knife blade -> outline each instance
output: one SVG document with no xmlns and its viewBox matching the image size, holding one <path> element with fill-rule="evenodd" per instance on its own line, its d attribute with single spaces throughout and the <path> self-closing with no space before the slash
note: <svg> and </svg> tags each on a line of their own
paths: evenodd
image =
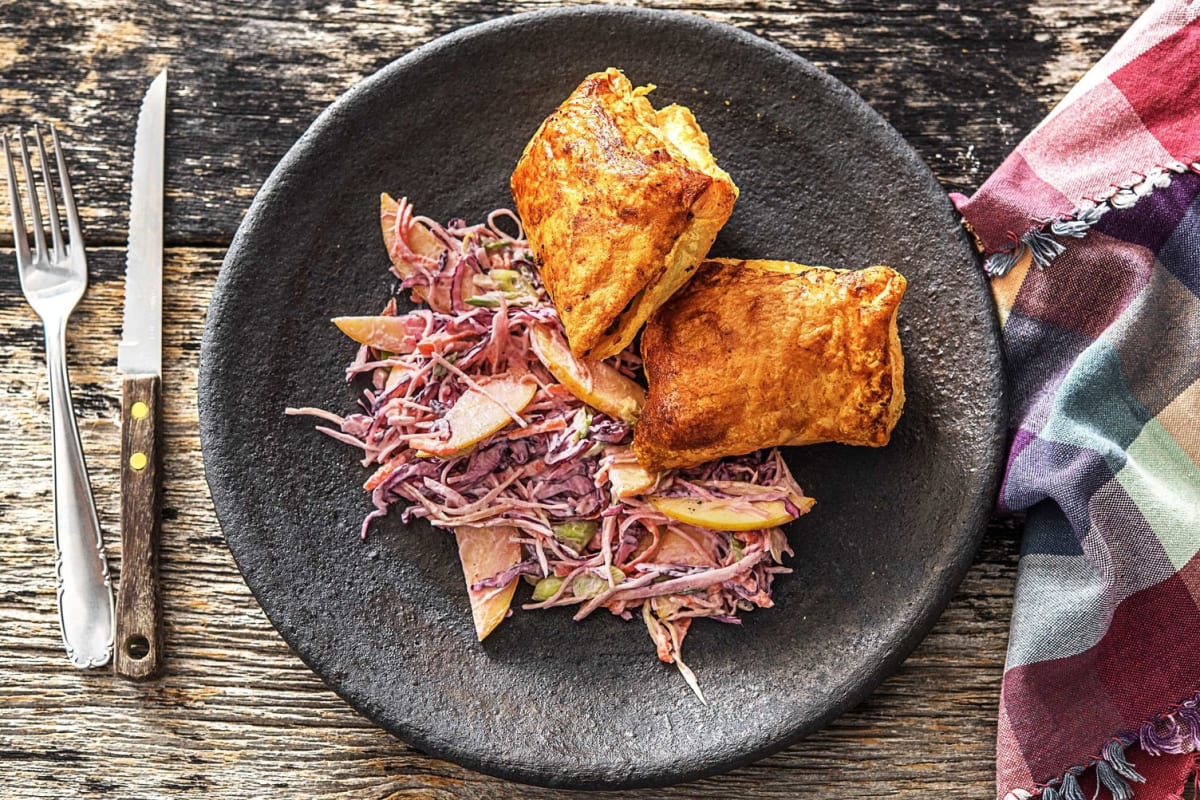
<svg viewBox="0 0 1200 800">
<path fill-rule="evenodd" d="M 154 677 L 162 668 L 162 633 L 158 567 L 158 544 L 160 525 L 159 439 L 157 430 L 160 418 L 161 381 L 162 215 L 167 70 L 155 77 L 144 99 L 138 119 L 134 149 L 122 338 L 118 346 L 118 370 L 122 376 L 121 435 L 121 520 L 122 560 L 117 602 L 114 672 L 122 677 L 138 680 Z"/>
</svg>

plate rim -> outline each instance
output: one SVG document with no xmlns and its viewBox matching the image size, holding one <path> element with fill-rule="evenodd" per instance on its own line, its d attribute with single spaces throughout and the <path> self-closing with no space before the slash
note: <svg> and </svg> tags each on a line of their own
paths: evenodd
<svg viewBox="0 0 1200 800">
<path fill-rule="evenodd" d="M 982 494 L 989 500 L 975 507 L 964 530 L 964 543 L 945 572 L 950 578 L 935 586 L 929 603 L 915 613 L 915 620 L 875 664 L 819 716 L 760 746 L 739 750 L 735 755 L 699 767 L 663 774 L 624 776 L 612 782 L 581 781 L 570 775 L 556 777 L 531 771 L 528 764 L 507 766 L 475 756 L 470 750 L 450 748 L 410 725 L 403 733 L 381 721 L 373 708 L 349 694 L 318 670 L 312 661 L 283 634 L 227 536 L 216 506 L 237 493 L 222 486 L 220 472 L 205 455 L 217 435 L 212 413 L 206 413 L 214 371 L 213 354 L 233 268 L 258 224 L 268 199 L 295 163 L 304 158 L 311 142 L 336 123 L 338 116 L 411 65 L 497 31 L 559 17 L 599 19 L 637 17 L 717 32 L 750 47 L 767 50 L 815 78 L 828 89 L 849 98 L 856 113 L 872 121 L 897 150 L 943 198 L 948 220 L 955 214 L 947 194 L 928 165 L 895 128 L 851 88 L 795 52 L 770 39 L 696 13 L 666 9 L 605 5 L 573 5 L 500 16 L 457 29 L 428 41 L 353 84 L 326 106 L 281 158 L 259 188 L 222 261 L 206 316 L 201 342 L 197 393 L 202 461 L 216 520 L 238 570 L 268 621 L 297 657 L 335 694 L 374 725 L 432 757 L 443 758 L 473 770 L 512 781 L 555 788 L 579 788 L 616 790 L 661 787 L 700 779 L 741 767 L 777 752 L 821 729 L 859 704 L 895 672 L 935 626 L 967 574 L 984 535 L 1001 486 L 1004 446 L 1007 440 L 1008 385 L 1004 375 L 999 321 L 994 300 L 981 270 L 978 275 L 988 327 L 988 342 L 996 377 L 996 412 L 988 440 L 992 474 L 984 481 Z M 965 230 L 957 233 L 969 245 Z"/>
</svg>

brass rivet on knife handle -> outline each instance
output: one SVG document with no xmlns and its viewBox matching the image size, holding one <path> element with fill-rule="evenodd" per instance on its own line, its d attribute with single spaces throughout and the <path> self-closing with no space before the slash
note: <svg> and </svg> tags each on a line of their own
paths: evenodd
<svg viewBox="0 0 1200 800">
<path fill-rule="evenodd" d="M 123 380 L 121 442 L 122 559 L 116 611 L 116 631 L 113 663 L 115 674 L 134 680 L 151 679 L 160 672 L 163 665 L 161 611 L 158 574 L 159 504 L 159 459 L 157 429 L 160 413 L 160 380 L 158 376 L 134 376 Z"/>
</svg>

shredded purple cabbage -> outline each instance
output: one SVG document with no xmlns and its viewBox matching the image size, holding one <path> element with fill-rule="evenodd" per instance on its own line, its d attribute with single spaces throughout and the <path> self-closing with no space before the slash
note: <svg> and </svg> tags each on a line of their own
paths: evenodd
<svg viewBox="0 0 1200 800">
<path fill-rule="evenodd" d="M 482 225 L 453 219 L 444 226 L 414 214 L 406 200 L 400 201 L 392 231 L 393 272 L 423 305 L 402 313 L 392 298 L 380 317 L 391 317 L 389 347 L 362 345 L 347 370 L 347 380 L 363 386 L 359 411 L 343 417 L 316 408 L 287 409 L 321 418 L 318 430 L 362 450 L 362 464 L 376 471 L 365 484 L 376 509 L 362 521 L 364 539 L 372 523 L 399 505 L 403 522 L 420 518 L 439 528 L 512 526 L 521 536 L 522 560 L 473 584 L 473 590 L 502 588 L 522 576 L 538 583 L 539 600 L 522 606 L 526 609 L 578 605 L 577 620 L 602 607 L 626 620 L 639 610 L 662 660 L 676 664 L 699 696 L 696 680 L 680 657 L 680 646 L 693 617 L 739 625 L 739 612 L 770 605 L 773 577 L 791 571 L 780 563 L 791 551 L 779 527 L 733 533 L 687 524 L 662 514 L 643 496 L 619 497 L 613 484 L 614 471 L 637 464 L 629 447 L 631 426 L 589 407 L 558 382 L 536 354 L 530 336 L 537 325 L 562 333 L 558 316 L 538 278 L 535 263 L 515 216 L 506 210 L 494 211 Z M 794 519 L 811 506 L 775 449 L 660 474 L 649 491 L 661 497 L 687 497 L 736 509 L 752 509 L 761 502 L 780 501 Z M 511 375 L 530 375 L 537 386 L 533 399 L 506 426 L 459 452 L 427 453 L 420 448 L 451 440 L 449 413 L 469 391 L 487 391 L 488 381 Z M 607 362 L 629 378 L 638 375 L 640 358 L 626 351 Z M 594 526 L 595 531 L 582 546 L 563 533 L 565 525 Z M 506 219 L 518 230 L 515 236 L 503 231 L 497 223 Z M 441 250 L 431 256 L 429 241 Z"/>
</svg>

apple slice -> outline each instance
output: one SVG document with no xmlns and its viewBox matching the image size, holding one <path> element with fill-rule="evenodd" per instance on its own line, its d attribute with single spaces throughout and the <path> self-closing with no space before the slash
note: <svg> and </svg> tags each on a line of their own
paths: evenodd
<svg viewBox="0 0 1200 800">
<path fill-rule="evenodd" d="M 625 498 L 639 495 L 653 488 L 657 481 L 657 476 L 647 471 L 637 462 L 631 463 L 613 463 L 609 469 L 609 481 L 611 485 L 613 494 L 618 498 Z"/>
<path fill-rule="evenodd" d="M 653 559 L 654 563 L 665 563 L 691 565 L 702 565 L 708 562 L 708 558 L 691 542 L 683 536 L 669 529 L 663 532 L 656 552 Z"/>
<path fill-rule="evenodd" d="M 475 629 L 479 641 L 483 641 L 507 615 L 517 584 L 515 577 L 503 587 L 472 590 L 471 586 L 518 564 L 521 559 L 521 546 L 513 541 L 516 531 L 509 525 L 486 527 L 464 526 L 455 529 L 459 555 L 468 591 Z"/>
<path fill-rule="evenodd" d="M 782 500 L 752 502 L 756 514 L 732 508 L 725 501 L 680 497 L 651 496 L 646 499 L 654 508 L 669 517 L 688 524 L 716 530 L 735 531 L 759 530 L 783 525 L 795 519 Z M 804 498 L 804 503 L 798 505 L 802 515 L 807 512 L 815 502 L 810 498 Z"/>
<path fill-rule="evenodd" d="M 343 333 L 356 342 L 389 352 L 406 354 L 413 352 L 419 336 L 423 333 L 425 326 L 424 320 L 406 316 L 346 316 L 333 318 L 332 321 Z"/>
<path fill-rule="evenodd" d="M 397 248 L 396 219 L 400 204 L 386 192 L 381 197 L 381 224 L 383 239 L 392 263 L 406 276 L 411 272 L 412 268 L 401 256 L 403 250 Z M 446 249 L 425 225 L 418 222 L 409 227 L 406 244 L 411 251 L 417 255 L 436 261 Z"/>
<path fill-rule="evenodd" d="M 638 384 L 608 364 L 598 361 L 576 359 L 565 342 L 555 331 L 539 324 L 533 328 L 531 339 L 534 352 L 555 378 L 583 402 L 610 416 L 634 424 L 646 400 L 645 390 Z"/>
<path fill-rule="evenodd" d="M 477 381 L 481 391 L 474 388 L 468 389 L 445 415 L 450 431 L 449 439 L 430 437 L 410 440 L 410 446 L 414 449 L 445 458 L 463 453 L 482 440 L 502 429 L 512 421 L 509 410 L 519 414 L 533 399 L 537 391 L 537 383 L 530 374 L 518 375 L 505 375 Z"/>
<path fill-rule="evenodd" d="M 453 261 L 457 257 L 423 224 L 415 221 L 410 225 L 403 241 L 397 236 L 396 223 L 400 203 L 384 192 L 381 196 L 381 228 L 385 246 L 396 273 L 403 278 L 411 277 L 415 269 L 409 258 L 428 260 L 430 269 L 437 264 L 443 253 L 447 253 L 451 261 L 431 286 L 418 285 L 412 287 L 412 298 L 418 302 L 427 302 L 434 310 L 445 311 L 451 308 L 451 295 L 449 283 L 453 274 Z"/>
<path fill-rule="evenodd" d="M 410 371 L 404 367 L 399 365 L 394 365 L 390 370 L 386 379 L 383 392 L 387 393 L 392 391 Z"/>
</svg>

